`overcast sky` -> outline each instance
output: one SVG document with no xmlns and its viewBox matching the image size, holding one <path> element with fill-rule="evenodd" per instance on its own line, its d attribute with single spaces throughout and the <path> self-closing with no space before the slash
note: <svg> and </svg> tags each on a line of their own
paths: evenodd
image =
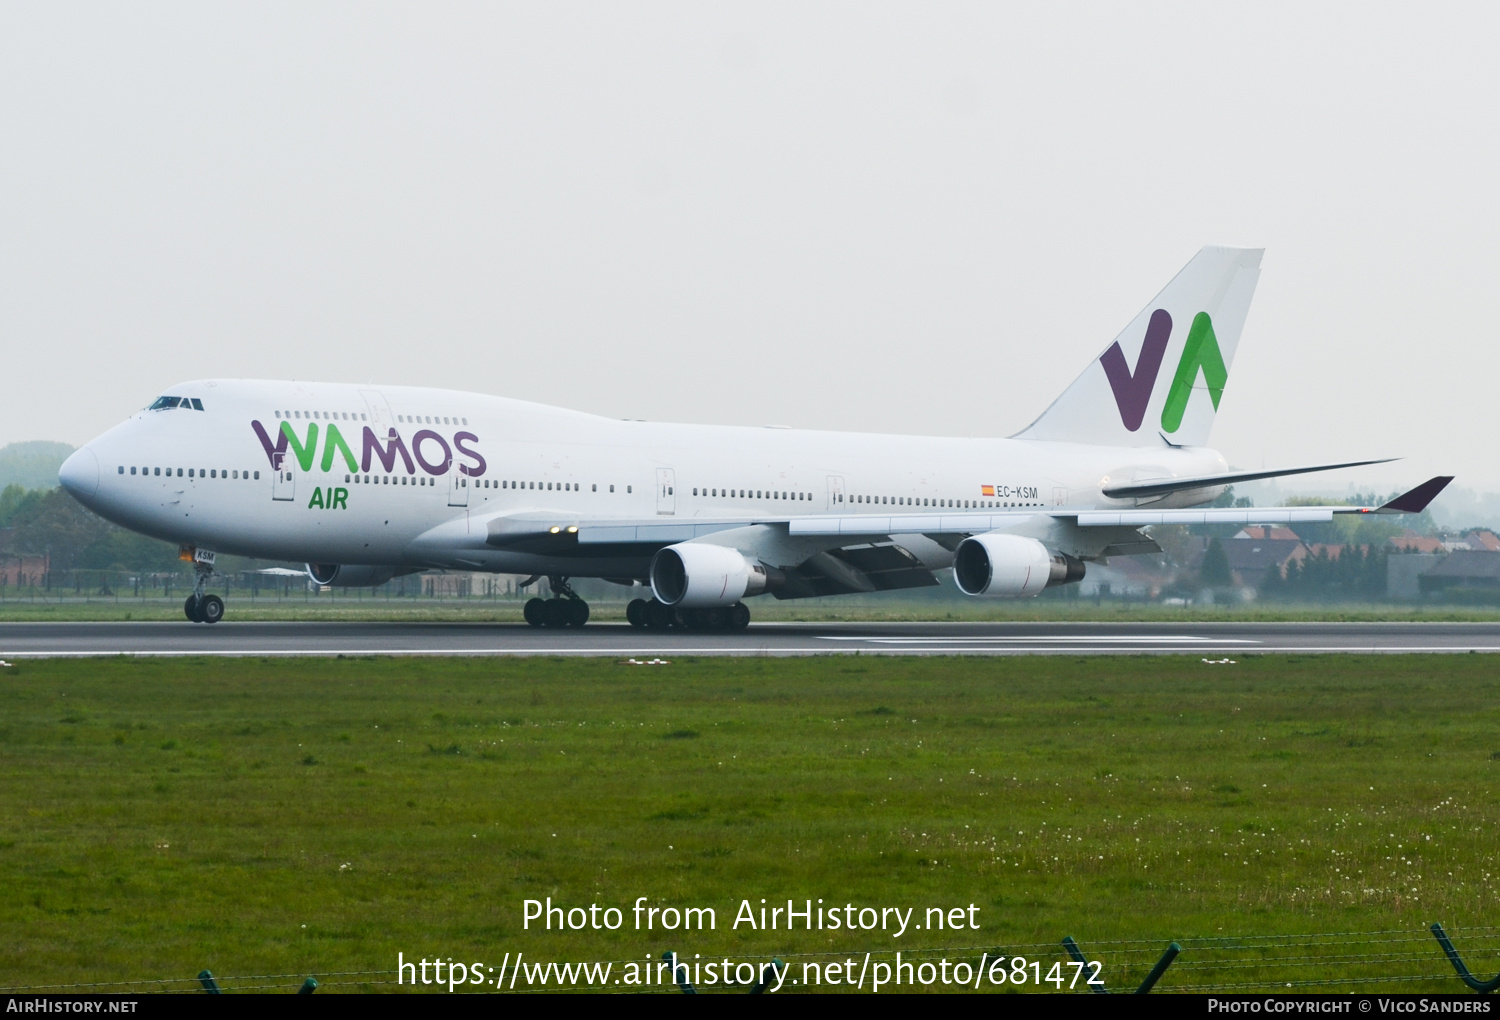
<svg viewBox="0 0 1500 1020">
<path fill-rule="evenodd" d="M 1244 468 L 1399 455 L 1402 465 L 1330 476 L 1330 484 L 1398 485 L 1449 472 L 1470 488 L 1500 489 L 1497 449 L 1497 104 L 1496 5 L 848 3 L 72 4 L 0 4 L 0 443 L 35 438 L 82 443 L 188 377 L 246 376 L 449 386 L 542 401 L 620 417 L 966 435 L 1007 435 L 1027 425 L 1205 242 L 1266 246 L 1262 275 L 1212 442 Z"/>
</svg>

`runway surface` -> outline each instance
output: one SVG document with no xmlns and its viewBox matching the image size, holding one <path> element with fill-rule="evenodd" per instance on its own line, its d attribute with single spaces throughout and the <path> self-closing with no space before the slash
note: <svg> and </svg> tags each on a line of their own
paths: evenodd
<svg viewBox="0 0 1500 1020">
<path fill-rule="evenodd" d="M 905 655 L 1132 654 L 1184 654 L 1216 659 L 1256 653 L 1443 653 L 1500 652 L 1500 623 L 917 623 L 761 624 L 734 635 L 639 631 L 622 624 L 598 624 L 579 629 L 535 629 L 522 625 L 407 623 L 225 622 L 214 626 L 169 622 L 0 623 L 0 659 L 129 655 L 154 656 L 429 655 L 571 655 L 646 658 L 672 656 L 867 654 Z"/>
</svg>

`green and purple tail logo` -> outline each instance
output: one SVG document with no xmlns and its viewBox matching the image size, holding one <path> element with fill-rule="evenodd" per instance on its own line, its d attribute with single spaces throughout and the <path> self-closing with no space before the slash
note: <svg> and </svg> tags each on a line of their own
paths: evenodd
<svg viewBox="0 0 1500 1020">
<path fill-rule="evenodd" d="M 1157 309 L 1152 313 L 1133 373 L 1117 341 L 1100 357 L 1125 428 L 1133 432 L 1141 427 L 1156 383 L 1172 329 L 1172 318 L 1165 309 Z M 1202 372 L 1213 406 L 1217 410 L 1228 374 L 1208 313 L 1199 312 L 1194 319 L 1161 414 L 1161 426 L 1166 433 L 1174 433 L 1180 428 L 1198 373 Z"/>
</svg>

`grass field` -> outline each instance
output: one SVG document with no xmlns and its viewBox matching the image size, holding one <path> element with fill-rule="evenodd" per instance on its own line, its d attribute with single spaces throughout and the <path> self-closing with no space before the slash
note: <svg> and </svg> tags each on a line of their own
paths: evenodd
<svg viewBox="0 0 1500 1020">
<path fill-rule="evenodd" d="M 1214 666 L 1188 657 L 711 659 L 640 668 L 607 660 L 446 659 L 28 661 L 0 671 L 0 966 L 6 987 L 190 977 L 205 966 L 221 974 L 319 974 L 334 987 L 380 987 L 402 953 L 498 963 L 517 949 L 532 959 L 638 959 L 665 949 L 748 958 L 931 948 L 1052 946 L 1071 933 L 1103 960 L 1110 984 L 1134 982 L 1169 939 L 1196 938 L 1161 988 L 1218 980 L 1267 982 L 1389 976 L 1385 989 L 1461 990 L 1422 925 L 1433 920 L 1478 938 L 1500 905 L 1500 662 L 1471 656 L 1257 657 Z M 730 931 L 738 902 L 763 898 L 876 906 L 978 907 L 979 932 Z M 1194 948 L 1224 936 L 1379 931 L 1411 932 L 1397 964 L 1336 955 L 1285 971 L 1271 958 L 1231 972 L 1194 972 Z M 521 900 L 548 897 L 567 906 L 653 904 L 717 908 L 716 931 L 522 932 Z M 1111 940 L 1143 940 L 1128 958 Z"/>
</svg>

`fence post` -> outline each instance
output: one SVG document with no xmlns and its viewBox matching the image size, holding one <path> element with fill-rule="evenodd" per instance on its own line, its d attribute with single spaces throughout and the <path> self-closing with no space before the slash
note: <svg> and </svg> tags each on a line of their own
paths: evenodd
<svg viewBox="0 0 1500 1020">
<path fill-rule="evenodd" d="M 1062 943 L 1074 961 L 1087 969 L 1089 962 L 1084 955 L 1072 936 L 1065 936 Z M 1086 981 L 1091 991 L 1097 994 L 1108 994 L 1108 990 L 1101 981 L 1096 983 L 1092 981 Z"/>
<path fill-rule="evenodd" d="M 1148 994 L 1181 952 L 1181 946 L 1175 942 L 1170 943 L 1168 948 L 1133 994 Z M 1086 968 L 1089 964 L 1076 942 L 1070 935 L 1061 940 L 1073 960 Z M 1096 982 L 1092 980 L 1088 982 L 1092 990 L 1098 994 L 1107 994 L 1108 990 L 1101 980 Z"/>
<path fill-rule="evenodd" d="M 690 995 L 697 994 L 695 989 L 686 976 L 689 972 L 686 964 L 679 965 L 674 951 L 669 950 L 663 953 L 661 958 L 671 966 L 673 979 L 683 994 Z M 680 965 L 684 975 L 680 980 L 678 976 L 678 969 Z"/>
<path fill-rule="evenodd" d="M 1482 981 L 1472 975 L 1464 963 L 1440 923 L 1433 923 L 1429 929 L 1438 941 L 1461 980 L 1471 989 L 1481 994 L 1487 994 L 1500 988 L 1500 974 L 1488 981 Z"/>
<path fill-rule="evenodd" d="M 778 958 L 773 958 L 769 966 L 770 975 L 767 974 L 767 967 L 761 966 L 761 979 L 751 987 L 749 994 L 763 994 L 768 991 L 772 975 L 778 978 L 787 965 Z"/>
</svg>

